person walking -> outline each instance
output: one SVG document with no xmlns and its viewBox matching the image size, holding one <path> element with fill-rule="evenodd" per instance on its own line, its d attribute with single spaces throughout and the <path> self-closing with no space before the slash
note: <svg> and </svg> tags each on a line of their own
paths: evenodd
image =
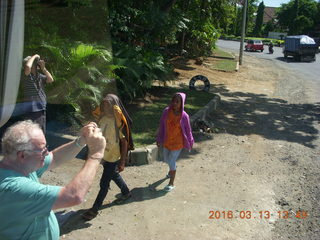
<svg viewBox="0 0 320 240">
<path fill-rule="evenodd" d="M 157 146 L 163 148 L 163 155 L 164 161 L 168 163 L 169 167 L 169 172 L 166 176 L 170 178 L 169 184 L 163 189 L 166 191 L 170 191 L 174 189 L 174 182 L 176 174 L 176 161 L 180 154 L 182 149 L 184 148 L 190 151 L 192 148 L 194 141 L 191 128 L 190 123 L 189 115 L 184 111 L 184 107 L 186 96 L 187 95 L 178 91 L 172 98 L 171 102 L 169 106 L 165 108 L 160 119 L 159 129 L 157 136 Z"/>
<path fill-rule="evenodd" d="M 106 146 L 103 159 L 103 173 L 100 180 L 100 190 L 92 207 L 82 215 L 83 219 L 87 221 L 91 220 L 97 216 L 98 211 L 101 207 L 106 196 L 112 179 L 121 190 L 121 197 L 115 200 L 115 203 L 119 204 L 131 197 L 130 191 L 120 174 L 124 169 L 127 158 L 128 151 L 133 149 L 133 144 L 131 132 L 131 127 L 132 121 L 121 101 L 115 94 L 108 94 L 103 100 L 99 108 L 96 109 L 93 113 L 99 120 L 98 124 L 102 130 L 103 135 L 106 139 Z"/>
</svg>

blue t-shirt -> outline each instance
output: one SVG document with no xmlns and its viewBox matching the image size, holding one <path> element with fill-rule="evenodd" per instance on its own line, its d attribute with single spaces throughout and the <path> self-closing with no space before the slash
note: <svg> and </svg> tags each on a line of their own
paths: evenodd
<svg viewBox="0 0 320 240">
<path fill-rule="evenodd" d="M 59 226 L 56 217 L 51 209 L 56 200 L 61 189 L 61 187 L 41 184 L 38 178 L 46 171 L 52 160 L 52 154 L 50 153 L 45 159 L 44 167 L 26 176 L 14 171 L 0 168 L 0 239 L 18 240 L 29 239 L 45 240 L 50 239 L 59 240 Z"/>
</svg>

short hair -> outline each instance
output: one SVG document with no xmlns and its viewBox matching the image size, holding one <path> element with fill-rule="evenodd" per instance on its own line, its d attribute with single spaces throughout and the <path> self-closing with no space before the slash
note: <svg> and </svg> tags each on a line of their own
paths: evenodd
<svg viewBox="0 0 320 240">
<path fill-rule="evenodd" d="M 25 120 L 27 121 L 20 121 L 14 124 L 7 129 L 2 139 L 2 148 L 3 154 L 4 156 L 8 156 L 19 151 L 28 150 L 33 150 L 34 146 L 31 141 L 32 136 L 32 132 L 35 130 L 41 130 L 41 129 L 39 125 L 40 124 L 34 123 L 30 120 Z"/>
</svg>

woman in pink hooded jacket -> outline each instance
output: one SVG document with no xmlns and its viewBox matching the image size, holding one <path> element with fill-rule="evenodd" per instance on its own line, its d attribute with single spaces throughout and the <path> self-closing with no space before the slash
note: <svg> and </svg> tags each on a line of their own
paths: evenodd
<svg viewBox="0 0 320 240">
<path fill-rule="evenodd" d="M 163 153 L 164 161 L 168 163 L 169 167 L 169 174 L 167 175 L 170 179 L 169 184 L 165 188 L 166 191 L 171 191 L 174 187 L 174 181 L 176 173 L 176 161 L 179 156 L 182 149 L 184 148 L 191 151 L 194 142 L 189 116 L 184 110 L 184 106 L 186 95 L 183 93 L 177 92 L 172 98 L 170 105 L 164 109 L 161 117 L 160 122 L 157 138 L 157 143 L 158 147 L 163 147 Z"/>
</svg>

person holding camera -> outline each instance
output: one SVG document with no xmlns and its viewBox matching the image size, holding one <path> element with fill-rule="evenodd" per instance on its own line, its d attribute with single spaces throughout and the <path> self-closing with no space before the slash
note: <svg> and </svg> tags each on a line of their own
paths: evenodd
<svg viewBox="0 0 320 240">
<path fill-rule="evenodd" d="M 106 141 L 96 123 L 92 122 L 84 126 L 79 133 L 79 137 L 72 141 L 49 151 L 45 136 L 39 125 L 29 120 L 18 122 L 6 129 L 6 131 L 2 139 L 2 144 L 3 158 L 0 163 L 0 239 L 16 240 L 27 239 L 58 240 L 60 235 L 59 225 L 53 210 L 74 206 L 84 202 L 85 197 L 93 183 L 100 162 L 104 155 L 104 150 L 106 146 Z M 58 186 L 41 183 L 39 179 L 44 173 L 74 158 L 85 145 L 89 146 L 88 156 L 82 167 L 69 183 L 64 186 Z"/>
<path fill-rule="evenodd" d="M 47 102 L 44 87 L 46 83 L 52 83 L 54 80 L 50 72 L 46 69 L 45 65 L 45 61 L 37 54 L 26 57 L 24 60 L 24 73 L 26 77 L 24 84 L 24 95 L 26 103 L 25 102 L 26 109 L 25 107 L 26 114 L 25 118 L 33 121 L 39 124 L 44 133 L 46 129 L 46 108 Z"/>
</svg>

